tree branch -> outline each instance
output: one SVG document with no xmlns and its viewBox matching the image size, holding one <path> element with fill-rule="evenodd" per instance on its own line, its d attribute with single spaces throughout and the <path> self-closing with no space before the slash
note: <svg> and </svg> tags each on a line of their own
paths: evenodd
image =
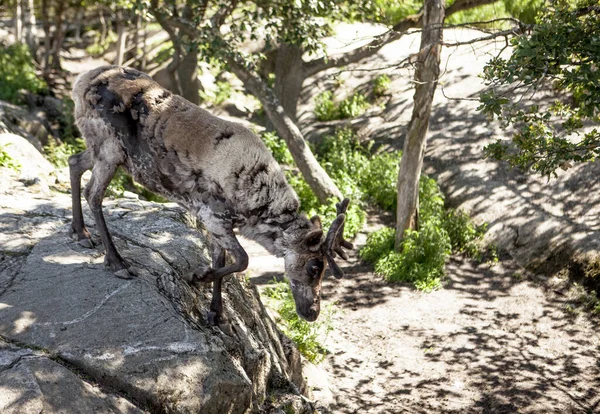
<svg viewBox="0 0 600 414">
<path fill-rule="evenodd" d="M 422 27 L 423 14 L 422 10 L 415 14 L 407 17 L 395 25 L 388 31 L 378 36 L 368 44 L 357 48 L 349 52 L 335 56 L 318 58 L 305 63 L 305 73 L 307 77 L 329 68 L 343 66 L 353 63 L 375 54 L 385 45 L 399 39 L 409 29 Z M 455 13 L 475 7 L 494 3 L 499 0 L 458 0 L 446 9 L 445 16 L 447 17 Z"/>
</svg>

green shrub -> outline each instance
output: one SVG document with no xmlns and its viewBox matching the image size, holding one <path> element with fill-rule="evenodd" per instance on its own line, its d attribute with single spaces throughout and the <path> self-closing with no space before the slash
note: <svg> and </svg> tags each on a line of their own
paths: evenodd
<svg viewBox="0 0 600 414">
<path fill-rule="evenodd" d="M 481 248 L 478 242 L 481 240 L 487 228 L 487 224 L 477 225 L 473 222 L 467 213 L 461 210 L 451 209 L 445 212 L 443 226 L 450 238 L 453 251 L 463 253 L 470 257 L 479 257 L 481 253 Z"/>
<path fill-rule="evenodd" d="M 378 260 L 393 251 L 395 242 L 395 229 L 391 227 L 384 227 L 383 229 L 373 232 L 368 235 L 366 244 L 360 251 L 360 257 L 364 260 L 371 263 L 377 263 Z"/>
<path fill-rule="evenodd" d="M 46 156 L 50 162 L 58 168 L 63 168 L 68 166 L 68 158 L 72 155 L 84 151 L 86 147 L 84 140 L 80 138 L 75 138 L 70 142 L 65 142 L 58 145 L 52 140 L 44 148 Z"/>
<path fill-rule="evenodd" d="M 275 319 L 283 333 L 295 342 L 300 352 L 311 362 L 317 363 L 323 360 L 327 352 L 320 339 L 326 336 L 333 329 L 331 321 L 331 317 L 333 312 L 331 307 L 323 309 L 319 321 L 310 323 L 300 318 L 296 312 L 292 293 L 288 283 L 273 280 L 270 285 L 265 288 L 264 294 L 267 298 L 267 305 L 276 311 L 280 317 Z"/>
<path fill-rule="evenodd" d="M 47 88 L 45 82 L 37 77 L 31 56 L 26 45 L 19 44 L 7 46 L 0 45 L 0 100 L 16 103 L 20 103 L 21 98 L 20 91 L 25 90 L 35 93 L 41 93 L 45 92 Z"/>
<path fill-rule="evenodd" d="M 410 282 L 419 290 L 429 291 L 439 288 L 444 274 L 444 263 L 451 252 L 462 252 L 470 256 L 482 256 L 478 242 L 482 237 L 486 226 L 476 226 L 464 212 L 452 210 L 444 211 L 444 198 L 435 180 L 422 175 L 419 184 L 419 231 L 407 230 L 399 252 L 394 251 L 395 237 L 395 228 L 388 227 L 368 235 L 366 246 L 359 253 L 362 259 L 373 264 L 377 273 L 383 275 L 388 281 Z"/>
<path fill-rule="evenodd" d="M 384 210 L 394 212 L 397 204 L 397 185 L 399 165 L 401 157 L 401 152 L 394 152 L 392 153 L 384 153 L 373 156 L 367 166 L 360 178 L 360 186 L 367 199 L 373 202 Z"/>
<path fill-rule="evenodd" d="M 294 161 L 292 156 L 288 148 L 286 143 L 274 132 L 264 132 L 260 135 L 262 140 L 273 155 L 276 161 L 281 164 L 288 165 L 294 165 Z"/>
<path fill-rule="evenodd" d="M 325 91 L 317 96 L 315 102 L 315 116 L 320 121 L 329 121 L 333 120 L 354 118 L 362 114 L 370 105 L 365 96 L 360 93 L 356 93 L 346 98 L 337 104 L 333 102 L 333 95 L 331 91 Z"/>
<path fill-rule="evenodd" d="M 386 95 L 389 91 L 391 83 L 390 79 L 387 75 L 383 74 L 376 77 L 373 81 L 373 93 L 375 97 L 380 97 Z"/>
<path fill-rule="evenodd" d="M 116 43 L 117 39 L 117 35 L 114 31 L 109 31 L 106 36 L 102 41 L 101 37 L 101 33 L 96 33 L 94 42 L 86 48 L 86 54 L 93 56 L 101 56 L 106 53 L 109 48 L 112 44 Z"/>
<path fill-rule="evenodd" d="M 387 25 L 393 25 L 410 15 L 417 13 L 422 6 L 424 2 L 416 0 L 375 0 L 377 5 L 381 11 L 383 23 Z"/>
<path fill-rule="evenodd" d="M 216 86 L 216 90 L 209 93 L 202 91 L 200 93 L 202 100 L 213 105 L 214 106 L 218 106 L 222 104 L 231 97 L 233 90 L 229 82 L 221 81 L 217 81 L 215 85 Z"/>
<path fill-rule="evenodd" d="M 5 146 L 1 145 L 0 146 L 0 167 L 4 167 L 12 169 L 17 172 L 19 172 L 21 167 L 20 163 L 12 158 L 5 149 Z"/>
<path fill-rule="evenodd" d="M 338 119 L 347 119 L 356 117 L 362 114 L 369 108 L 370 104 L 367 100 L 365 96 L 360 93 L 355 93 L 340 102 L 338 108 Z"/>
<path fill-rule="evenodd" d="M 333 101 L 333 95 L 331 91 L 324 91 L 316 97 L 315 106 L 315 112 L 316 118 L 320 121 L 329 121 L 337 119 L 337 108 Z"/>
</svg>

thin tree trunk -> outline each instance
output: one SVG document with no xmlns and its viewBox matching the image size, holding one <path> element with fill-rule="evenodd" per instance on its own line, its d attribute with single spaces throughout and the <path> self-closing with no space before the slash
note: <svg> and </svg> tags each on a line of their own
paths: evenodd
<svg viewBox="0 0 600 414">
<path fill-rule="evenodd" d="M 116 54 L 115 65 L 122 66 L 126 47 L 126 37 L 127 35 L 123 17 L 123 11 L 118 9 L 117 14 L 117 33 L 118 33 Z"/>
<path fill-rule="evenodd" d="M 342 194 L 335 184 L 315 158 L 298 127 L 287 114 L 272 90 L 262 80 L 259 76 L 249 70 L 242 64 L 236 62 L 234 58 L 230 58 L 226 60 L 233 73 L 243 82 L 245 87 L 256 97 L 260 100 L 270 120 L 275 127 L 278 133 L 285 141 L 301 173 L 321 203 L 326 203 L 330 198 L 342 199 Z"/>
<path fill-rule="evenodd" d="M 35 15 L 34 10 L 34 0 L 21 0 L 22 4 L 23 22 L 24 22 L 23 29 L 23 36 L 26 43 L 29 49 L 31 55 L 35 61 L 38 61 L 37 36 L 37 32 Z"/>
<path fill-rule="evenodd" d="M 145 71 L 147 66 L 148 45 L 147 41 L 148 37 L 148 22 L 144 20 L 142 51 L 142 57 L 141 61 L 140 70 Z"/>
<path fill-rule="evenodd" d="M 15 0 L 15 8 L 14 23 L 14 27 L 15 43 L 22 43 L 23 35 L 23 15 L 21 1 L 19 0 Z"/>
<path fill-rule="evenodd" d="M 135 10 L 135 26 L 133 40 L 132 42 L 133 44 L 127 57 L 129 59 L 133 59 L 134 64 L 139 70 L 140 66 L 138 61 L 137 63 L 137 59 L 138 53 L 140 40 L 141 22 L 141 15 L 139 10 Z"/>
<path fill-rule="evenodd" d="M 414 229 L 417 223 L 417 215 L 419 180 L 422 167 L 432 102 L 440 71 L 440 55 L 443 37 L 444 0 L 425 0 L 424 5 L 423 27 L 420 49 L 418 54 L 415 75 L 416 90 L 414 96 L 414 104 L 412 116 L 405 140 L 402 158 L 400 165 L 397 188 L 398 205 L 396 215 L 396 237 L 395 241 L 396 249 L 400 248 L 404 233 L 408 229 Z"/>
<path fill-rule="evenodd" d="M 104 45 L 106 41 L 106 39 L 108 35 L 108 29 L 106 21 L 104 14 L 104 10 L 101 6 L 99 17 L 101 27 L 101 31 L 99 40 L 99 44 Z"/>
<path fill-rule="evenodd" d="M 84 8 L 81 7 L 77 9 L 75 19 L 75 39 L 77 42 L 81 41 L 81 34 L 82 22 L 84 15 Z"/>
<path fill-rule="evenodd" d="M 44 75 L 44 79 L 48 82 L 49 65 L 51 49 L 51 34 L 49 13 L 48 0 L 42 0 L 42 16 L 45 16 L 42 20 L 43 27 L 44 33 L 44 53 L 42 59 Z"/>
</svg>

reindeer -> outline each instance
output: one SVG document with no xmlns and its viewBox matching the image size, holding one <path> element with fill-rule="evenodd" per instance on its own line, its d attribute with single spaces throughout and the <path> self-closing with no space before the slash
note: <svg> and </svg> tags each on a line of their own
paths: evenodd
<svg viewBox="0 0 600 414">
<path fill-rule="evenodd" d="M 321 287 L 326 261 L 336 278 L 343 278 L 343 272 L 334 260 L 337 254 L 347 261 L 345 250 L 354 247 L 342 237 L 348 198 L 337 204 L 337 216 L 325 237 L 319 217 L 308 218 L 298 212 L 299 202 L 279 166 L 261 140 L 246 127 L 219 118 L 162 88 L 147 75 L 134 69 L 115 66 L 104 66 L 80 75 L 73 88 L 76 122 L 87 144 L 86 150 L 69 158 L 73 213 L 72 224 L 73 235 L 82 246 L 90 248 L 94 246 L 83 219 L 81 200 L 81 176 L 86 171 L 92 169 L 92 178 L 83 193 L 92 211 L 105 253 L 104 263 L 118 278 L 130 278 L 134 275 L 129 265 L 116 250 L 102 213 L 102 200 L 107 187 L 119 166 L 123 167 L 136 181 L 152 191 L 183 206 L 203 223 L 212 240 L 212 266 L 195 269 L 183 279 L 193 284 L 213 282 L 213 295 L 208 316 L 209 323 L 216 326 L 225 323 L 222 306 L 221 281 L 224 276 L 246 270 L 248 263 L 248 256 L 234 234 L 234 228 L 264 246 L 270 253 L 283 258 L 298 315 L 308 321 L 316 320 L 320 312 Z M 226 250 L 232 255 L 233 263 L 226 265 L 225 257 Z"/>
</svg>

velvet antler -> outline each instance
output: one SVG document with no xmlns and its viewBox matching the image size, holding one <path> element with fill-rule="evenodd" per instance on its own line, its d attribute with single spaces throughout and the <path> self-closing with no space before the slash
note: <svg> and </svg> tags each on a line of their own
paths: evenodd
<svg viewBox="0 0 600 414">
<path fill-rule="evenodd" d="M 345 220 L 345 214 L 350 200 L 347 198 L 336 204 L 337 217 L 332 223 L 329 230 L 324 243 L 323 242 L 324 255 L 329 265 L 334 276 L 338 279 L 343 277 L 344 273 L 340 267 L 335 263 L 334 259 L 338 254 L 343 260 L 348 260 L 348 257 L 346 253 L 342 248 L 353 249 L 353 244 L 343 239 L 343 236 Z"/>
</svg>

